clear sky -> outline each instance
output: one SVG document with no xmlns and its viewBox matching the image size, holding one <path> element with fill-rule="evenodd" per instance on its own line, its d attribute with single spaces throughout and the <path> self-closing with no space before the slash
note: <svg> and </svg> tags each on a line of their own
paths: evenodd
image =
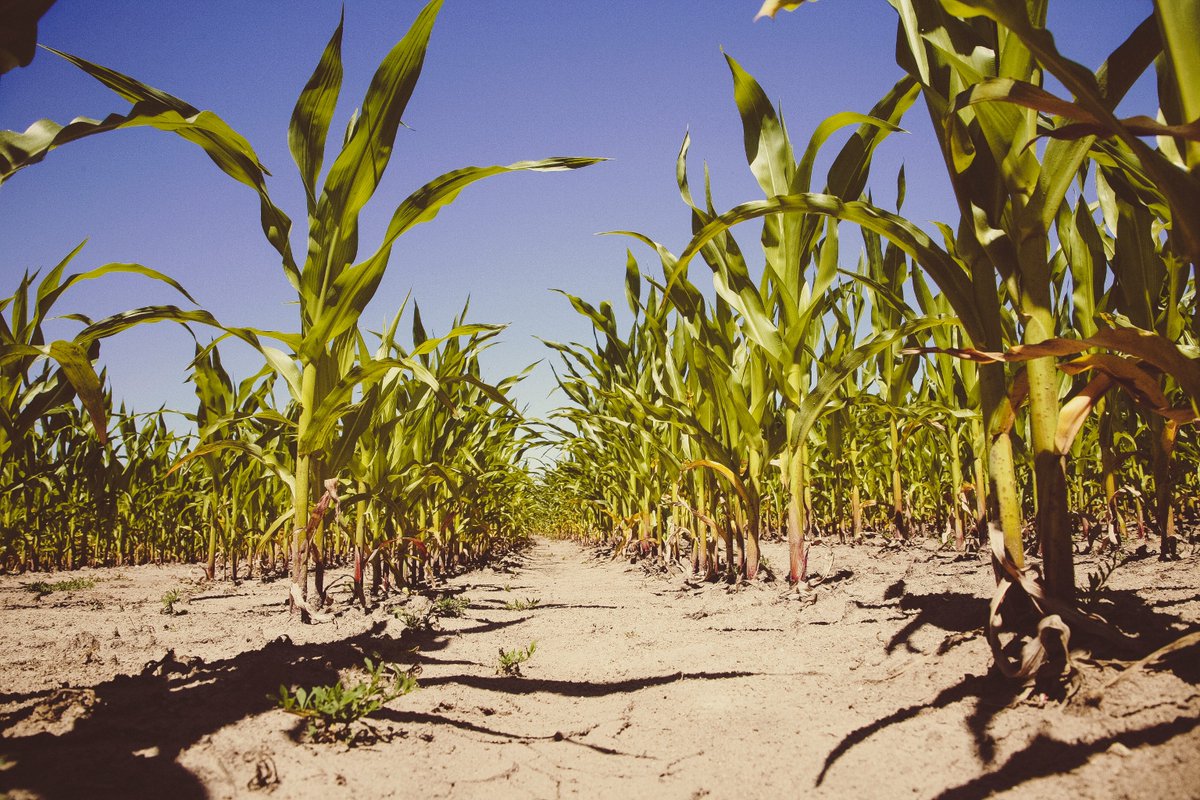
<svg viewBox="0 0 1200 800">
<path fill-rule="evenodd" d="M 757 0 L 447 0 L 433 33 L 424 72 L 404 119 L 387 177 L 363 217 L 361 251 L 372 252 L 396 204 L 420 184 L 450 169 L 559 155 L 604 156 L 613 160 L 578 172 L 502 176 L 471 186 L 439 218 L 408 233 L 394 249 L 387 276 L 362 322 L 376 331 L 411 289 L 429 329 L 442 333 L 470 295 L 473 321 L 511 324 L 484 364 L 494 379 L 552 355 L 534 339 L 582 340 L 591 329 L 552 288 L 623 306 L 624 249 L 631 244 L 645 271 L 657 272 L 654 254 L 623 239 L 593 235 L 604 230 L 637 229 L 678 253 L 689 239 L 689 217 L 674 184 L 674 161 L 685 131 L 691 130 L 693 187 L 709 163 L 718 211 L 762 196 L 746 165 L 740 125 L 721 48 L 738 60 L 780 104 L 798 147 L 824 117 L 843 110 L 867 111 L 901 74 L 894 62 L 895 15 L 884 0 L 825 0 L 756 24 Z M 134 261 L 164 271 L 181 281 L 204 307 L 228 324 L 294 331 L 299 326 L 289 284 L 259 229 L 256 195 L 219 172 L 199 149 L 161 131 L 133 130 L 105 134 L 64 147 L 0 186 L 0 296 L 11 293 L 24 270 L 47 270 L 86 237 L 90 242 L 73 264 L 77 271 L 113 261 Z M 303 230 L 304 200 L 285 140 L 291 109 L 337 22 L 340 4 L 332 0 L 102 0 L 59 0 L 39 26 L 41 42 L 117 69 L 218 114 L 249 139 L 272 174 L 270 193 Z M 185 379 L 193 344 L 184 330 L 160 323 L 106 341 L 101 352 L 117 397 L 142 410 L 166 406 L 192 411 L 196 401 Z M 100 117 L 128 106 L 83 73 L 43 51 L 31 66 L 0 77 L 0 127 L 21 130 L 38 118 Z M 904 214 L 921 223 L 955 215 L 922 109 L 919 105 L 877 156 L 871 182 L 877 202 L 893 205 L 896 169 L 904 162 L 909 185 Z M 422 4 L 413 0 L 346 0 L 343 94 L 330 139 L 338 138 L 380 59 L 405 32 Z M 1051 23 L 1063 51 L 1094 69 L 1151 9 L 1151 0 L 1052 0 Z M 113 276 L 66 294 L 57 310 L 95 315 L 183 299 L 142 279 Z M 552 374 L 543 364 L 518 395 L 535 415 L 554 407 Z M 221 352 L 237 380 L 262 365 L 253 350 L 233 342 Z M 1144 82 L 1126 104 L 1131 112 L 1154 113 L 1152 88 Z M 841 257 L 852 266 L 858 251 L 847 238 Z M 748 227 L 738 237 L 750 251 L 758 234 Z"/>
</svg>

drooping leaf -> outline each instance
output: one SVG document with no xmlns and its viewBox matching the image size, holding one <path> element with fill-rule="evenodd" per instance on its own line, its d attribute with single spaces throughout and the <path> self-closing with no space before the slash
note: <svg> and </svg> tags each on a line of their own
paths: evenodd
<svg viewBox="0 0 1200 800">
<path fill-rule="evenodd" d="M 111 114 L 101 121 L 79 117 L 64 127 L 50 120 L 38 120 L 24 132 L 0 131 L 0 184 L 21 168 L 40 162 L 50 151 L 75 140 L 112 130 L 136 127 L 150 127 L 173 133 L 201 147 L 220 169 L 238 181 L 254 189 L 259 194 L 261 223 L 268 240 L 280 254 L 288 279 L 297 284 L 299 277 L 288 238 L 292 222 L 273 202 L 267 192 L 265 180 L 268 173 L 247 141 L 212 112 L 199 110 L 182 100 L 116 71 L 52 48 L 45 48 L 76 66 L 134 105 L 127 114 Z"/>
<path fill-rule="evenodd" d="M 51 343 L 46 350 L 47 355 L 58 363 L 80 399 L 92 420 L 97 438 L 103 444 L 108 441 L 106 405 L 102 383 L 92 364 L 86 348 L 75 341 L 58 340 Z"/>
</svg>

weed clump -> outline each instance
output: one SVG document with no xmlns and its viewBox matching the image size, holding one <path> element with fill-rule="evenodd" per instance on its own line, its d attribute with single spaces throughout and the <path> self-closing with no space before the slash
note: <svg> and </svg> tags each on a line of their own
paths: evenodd
<svg viewBox="0 0 1200 800">
<path fill-rule="evenodd" d="M 420 609 L 412 608 L 399 608 L 393 611 L 394 616 L 404 624 L 406 628 L 419 631 L 428 631 L 436 628 L 438 620 L 442 618 L 457 618 L 463 616 L 471 601 L 466 597 L 444 596 Z"/>
<path fill-rule="evenodd" d="M 398 608 L 393 611 L 394 617 L 402 622 L 406 629 L 421 631 L 432 630 L 435 624 L 431 606 L 421 610 L 410 608 Z"/>
<path fill-rule="evenodd" d="M 292 689 L 281 684 L 276 702 L 277 708 L 308 720 L 306 732 L 311 740 L 320 742 L 345 741 L 352 744 L 376 739 L 377 735 L 371 728 L 357 728 L 356 724 L 391 700 L 407 694 L 419 687 L 413 676 L 396 665 L 375 664 L 369 658 L 364 660 L 366 679 L 350 682 L 342 679 L 331 685 Z"/>
<path fill-rule="evenodd" d="M 36 581 L 25 586 L 26 590 L 36 593 L 40 598 L 56 592 L 67 592 L 83 590 L 94 588 L 95 580 L 86 578 L 77 578 L 51 583 L 44 581 Z"/>
<path fill-rule="evenodd" d="M 533 641 L 524 648 L 516 648 L 511 650 L 499 649 L 499 656 L 497 666 L 497 674 L 515 677 L 522 676 L 520 665 L 530 660 L 536 651 L 537 641 Z"/>
<path fill-rule="evenodd" d="M 470 599 L 466 597 L 459 597 L 448 596 L 438 599 L 433 605 L 433 615 L 440 617 L 451 617 L 455 618 L 462 617 L 467 608 L 470 606 Z"/>
</svg>

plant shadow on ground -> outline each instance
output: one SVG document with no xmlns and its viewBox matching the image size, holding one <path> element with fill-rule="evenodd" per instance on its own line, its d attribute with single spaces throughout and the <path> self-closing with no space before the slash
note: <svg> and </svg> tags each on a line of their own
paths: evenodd
<svg viewBox="0 0 1200 800">
<path fill-rule="evenodd" d="M 982 800 L 1018 786 L 1032 779 L 1071 771 L 1084 765 L 1094 756 L 1105 752 L 1115 745 L 1120 744 L 1132 750 L 1144 746 L 1160 745 L 1175 737 L 1189 732 L 1200 726 L 1200 718 L 1181 715 L 1172 720 L 1079 743 L 1063 742 L 1045 734 L 1038 734 L 1027 746 L 1011 755 L 1004 763 L 965 783 L 947 790 L 938 795 L 938 800 Z"/>
<path fill-rule="evenodd" d="M 1161 601 L 1149 602 L 1135 591 L 1105 589 L 1100 602 L 1087 609 L 1098 614 L 1127 634 L 1136 637 L 1142 642 L 1145 652 L 1135 653 L 1134 656 L 1142 656 L 1179 638 L 1187 624 L 1181 616 L 1167 613 L 1161 610 L 1172 605 L 1182 605 L 1184 601 Z M 1174 656 L 1162 660 L 1161 664 L 1182 680 L 1194 685 L 1200 683 L 1200 658 L 1180 658 L 1178 653 Z M 1186 587 L 1195 593 L 1200 587 Z M 1188 600 L 1195 601 L 1196 597 L 1194 593 Z"/>
<path fill-rule="evenodd" d="M 492 737 L 499 743 L 511 742 L 564 741 L 606 755 L 614 755 L 635 758 L 651 758 L 652 756 L 636 753 L 628 753 L 612 748 L 580 741 L 560 732 L 542 736 L 520 735 L 488 727 L 442 715 L 422 712 L 400 711 L 385 708 L 375 714 L 375 718 L 403 725 L 424 724 L 443 725 L 467 732 Z"/>
<path fill-rule="evenodd" d="M 988 797 L 998 792 L 1012 789 L 1032 779 L 1073 770 L 1118 743 L 1130 748 L 1159 744 L 1200 727 L 1200 719 L 1182 714 L 1174 719 L 1078 743 L 1061 741 L 1040 733 L 1024 748 L 1012 754 L 1003 765 L 989 769 L 980 776 L 940 794 L 939 798 L 962 800 Z M 977 757 L 990 766 L 996 755 L 995 741 L 989 730 L 998 713 L 1014 704 L 1024 687 L 1004 677 L 994 668 L 984 675 L 968 675 L 956 684 L 941 690 L 929 703 L 906 706 L 847 734 L 826 758 L 814 785 L 820 787 L 835 764 L 853 748 L 880 731 L 914 718 L 923 713 L 974 699 L 975 707 L 966 720 L 975 740 Z M 1132 590 L 1106 590 L 1099 612 L 1123 632 L 1139 639 L 1137 653 L 1077 632 L 1071 643 L 1083 643 L 1094 657 L 1131 659 L 1141 657 L 1177 638 L 1184 619 L 1162 612 L 1163 602 L 1148 602 Z M 982 633 L 981 623 L 986 619 L 989 603 L 985 599 L 962 593 L 931 594 L 904 594 L 899 597 L 899 609 L 917 613 L 896 631 L 884 649 L 889 653 L 903 645 L 909 652 L 922 653 L 911 641 L 918 630 L 931 625 L 951 633 L 937 650 L 939 655 L 955 644 L 955 634 Z M 1154 668 L 1165 670 L 1191 685 L 1200 684 L 1200 659 L 1186 652 L 1177 652 L 1161 660 Z"/>
<path fill-rule="evenodd" d="M 960 634 L 980 630 L 988 612 L 988 601 L 974 595 L 956 592 L 939 594 L 904 594 L 899 601 L 899 609 L 904 612 L 916 612 L 892 637 L 884 650 L 890 654 L 898 647 L 904 646 L 907 651 L 913 653 L 921 652 L 911 641 L 914 635 L 925 626 L 933 626 L 953 634 Z"/>
<path fill-rule="evenodd" d="M 471 664 L 426 656 L 447 646 L 451 637 L 496 630 L 520 623 L 520 619 L 476 625 L 456 632 L 407 632 L 399 638 L 382 635 L 386 624 L 378 623 L 363 633 L 332 642 L 297 645 L 283 637 L 257 650 L 209 663 L 194 658 L 178 660 L 171 651 L 159 661 L 149 662 L 139 675 L 119 675 L 90 688 L 96 699 L 67 732 L 56 735 L 44 729 L 27 735 L 11 735 L 12 726 L 32 718 L 65 689 L 6 695 L 6 700 L 26 705 L 0 715 L 0 728 L 11 733 L 0 741 L 0 759 L 8 766 L 0 772 L 0 796 L 15 789 L 49 799 L 83 797 L 140 797 L 150 790 L 157 796 L 189 800 L 209 797 L 202 781 L 177 762 L 181 753 L 226 726 L 273 709 L 280 684 L 315 685 L 336 682 L 340 671 L 361 665 L 364 657 L 375 655 L 393 663 Z M 572 697 L 592 697 L 636 691 L 684 679 L 714 680 L 741 677 L 749 673 L 674 673 L 609 683 L 460 675 L 422 679 L 424 688 L 458 684 L 507 694 L 554 693 Z M 382 709 L 373 717 L 401 723 L 443 724 L 507 740 L 531 740 L 541 738 L 507 733 L 442 716 Z"/>
<path fill-rule="evenodd" d="M 983 675 L 968 675 L 956 684 L 941 691 L 929 703 L 907 706 L 851 732 L 828 754 L 814 785 L 820 787 L 836 763 L 852 749 L 874 735 L 894 725 L 903 723 L 929 711 L 946 708 L 960 702 L 975 700 L 975 707 L 966 718 L 967 725 L 975 738 L 977 756 L 988 768 L 979 776 L 961 785 L 948 789 L 937 796 L 941 800 L 981 800 L 1038 778 L 1071 771 L 1085 764 L 1095 755 L 1105 752 L 1118 743 L 1132 750 L 1147 745 L 1158 745 L 1200 727 L 1200 718 L 1180 714 L 1175 719 L 1075 743 L 1062 741 L 1040 732 L 1027 746 L 1014 753 L 1001 765 L 993 765 L 996 743 L 989 730 L 996 715 L 1013 704 L 1022 690 L 1022 686 L 993 671 Z"/>
<path fill-rule="evenodd" d="M 527 608 L 521 609 L 514 608 L 509 605 L 514 602 L 526 602 L 530 599 L 517 594 L 513 600 L 507 601 L 500 599 L 484 599 L 472 602 L 473 606 L 489 610 L 521 610 L 534 611 L 572 609 L 617 610 L 624 607 L 618 605 L 596 604 L 572 604 L 535 602 Z"/>
</svg>

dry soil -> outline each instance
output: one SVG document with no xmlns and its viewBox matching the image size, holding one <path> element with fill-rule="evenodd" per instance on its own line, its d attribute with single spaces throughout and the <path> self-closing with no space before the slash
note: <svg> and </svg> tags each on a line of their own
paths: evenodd
<svg viewBox="0 0 1200 800">
<path fill-rule="evenodd" d="M 993 580 L 987 562 L 926 547 L 884 551 L 873 547 L 815 546 L 810 566 L 826 580 L 809 593 L 788 592 L 781 581 L 737 587 L 695 583 L 681 571 L 650 574 L 639 564 L 602 558 L 569 542 L 541 540 L 519 558 L 451 579 L 436 592 L 470 599 L 464 614 L 426 632 L 406 628 L 396 610 L 421 611 L 429 596 L 393 597 L 369 614 L 351 609 L 322 624 L 303 626 L 288 617 L 285 582 L 200 583 L 194 565 L 101 569 L 46 576 L 0 576 L 0 790 L 13 798 L 376 798 L 794 798 L 1200 798 L 1200 655 L 1194 647 L 1130 673 L 1106 688 L 1123 666 L 1079 655 L 1079 692 L 1063 703 L 1030 694 L 994 673 L 981 629 Z M 1145 640 L 1145 651 L 1200 627 L 1200 556 L 1187 552 L 1183 561 L 1164 565 L 1149 557 L 1123 564 L 1112 574 L 1094 609 Z M 274 707 L 280 685 L 307 687 L 354 679 L 365 656 L 414 669 L 421 689 L 392 701 L 356 729 L 357 744 L 311 742 L 304 721 Z M 538 645 L 519 677 L 497 674 L 498 650 Z M 93 587 L 38 596 L 30 583 L 90 578 Z M 162 614 L 164 596 L 174 590 L 184 596 L 173 615 Z M 1086 557 L 1076 567 L 1082 583 L 1103 559 Z M 786 557 L 778 543 L 765 551 L 777 565 Z M 344 576 L 333 593 L 344 600 Z"/>
</svg>

